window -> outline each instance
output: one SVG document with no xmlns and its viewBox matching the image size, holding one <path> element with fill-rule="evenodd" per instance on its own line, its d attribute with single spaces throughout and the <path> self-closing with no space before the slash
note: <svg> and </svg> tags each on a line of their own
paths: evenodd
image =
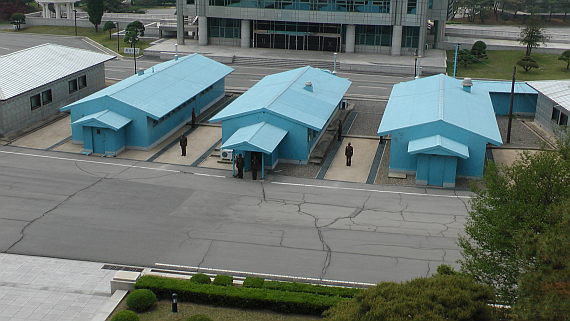
<svg viewBox="0 0 570 321">
<path fill-rule="evenodd" d="M 45 90 L 47 91 L 42 92 L 42 105 L 45 105 L 50 103 L 51 101 L 52 103 L 52 94 L 51 89 Z"/>
<path fill-rule="evenodd" d="M 402 42 L 401 46 L 405 48 L 418 48 L 419 38 L 419 27 L 404 26 L 403 28 L 402 35 Z"/>
<path fill-rule="evenodd" d="M 559 125 L 562 126 L 567 126 L 568 124 L 568 115 L 564 114 L 566 113 L 561 113 L 560 118 L 560 120 Z"/>
<path fill-rule="evenodd" d="M 363 45 L 386 46 L 390 46 L 392 41 L 392 26 L 378 26 L 356 25 L 356 45 Z"/>
<path fill-rule="evenodd" d="M 410 14 L 416 14 L 417 0 L 408 0 L 407 9 L 407 13 Z"/>
<path fill-rule="evenodd" d="M 87 85 L 86 77 L 85 75 L 78 78 L 79 85 L 79 89 L 85 88 Z"/>
<path fill-rule="evenodd" d="M 558 108 L 554 107 L 553 108 L 552 114 L 551 118 L 554 122 L 558 124 L 559 123 L 560 111 Z"/>
<path fill-rule="evenodd" d="M 41 105 L 40 94 L 38 94 L 31 97 L 30 96 L 31 110 L 34 110 L 40 107 L 41 107 Z"/>
<path fill-rule="evenodd" d="M 72 79 L 74 80 L 69 81 L 69 93 L 72 93 L 77 91 L 78 90 L 78 86 L 77 79 Z"/>
<path fill-rule="evenodd" d="M 241 38 L 241 20 L 237 19 L 212 18 L 211 18 L 208 18 L 208 33 L 209 37 L 226 38 Z"/>
</svg>

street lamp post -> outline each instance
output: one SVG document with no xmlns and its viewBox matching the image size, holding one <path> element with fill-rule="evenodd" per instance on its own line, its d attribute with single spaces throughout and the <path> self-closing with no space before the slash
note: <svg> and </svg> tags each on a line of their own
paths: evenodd
<svg viewBox="0 0 570 321">
<path fill-rule="evenodd" d="M 337 54 L 335 51 L 334 56 L 334 63 L 333 70 L 332 74 L 335 75 L 336 75 L 336 62 Z"/>
<path fill-rule="evenodd" d="M 75 32 L 75 36 L 77 36 L 77 10 L 75 9 L 73 9 L 74 15 L 74 20 Z"/>
<path fill-rule="evenodd" d="M 117 53 L 120 54 L 119 49 L 120 51 L 119 46 L 119 42 L 120 34 L 119 23 L 117 20 L 116 24 L 117 32 Z"/>
<path fill-rule="evenodd" d="M 415 61 L 414 62 L 414 79 L 417 78 L 417 64 L 418 54 L 418 50 L 416 49 L 414 57 Z"/>
</svg>

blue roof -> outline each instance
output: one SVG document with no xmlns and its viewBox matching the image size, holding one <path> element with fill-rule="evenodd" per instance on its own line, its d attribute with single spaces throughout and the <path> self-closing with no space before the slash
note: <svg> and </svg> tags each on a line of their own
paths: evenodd
<svg viewBox="0 0 570 321">
<path fill-rule="evenodd" d="M 511 93 L 512 81 L 488 80 L 472 80 L 473 85 L 472 89 L 479 88 L 489 92 L 496 93 Z M 515 82 L 514 92 L 520 94 L 537 94 L 537 91 L 535 90 L 525 82 Z"/>
<path fill-rule="evenodd" d="M 468 146 L 447 138 L 440 135 L 437 135 L 428 137 L 415 140 L 409 141 L 408 146 L 408 153 L 412 154 L 416 154 L 420 153 L 425 154 L 431 154 L 447 156 L 457 156 L 465 159 L 469 157 L 469 153 Z"/>
<path fill-rule="evenodd" d="M 216 122 L 262 111 L 275 114 L 318 131 L 322 130 L 347 90 L 351 83 L 348 79 L 338 77 L 333 75 L 328 71 L 318 69 L 308 66 L 300 68 L 264 77 L 264 78 L 211 119 L 210 122 Z M 311 82 L 313 91 L 304 89 L 306 82 Z"/>
<path fill-rule="evenodd" d="M 269 154 L 273 152 L 288 132 L 288 131 L 264 122 L 261 122 L 256 124 L 244 127 L 237 130 L 221 147 L 225 149 L 235 149 L 261 152 Z"/>
<path fill-rule="evenodd" d="M 123 127 L 128 124 L 132 120 L 108 110 L 103 111 L 99 112 L 85 116 L 79 119 L 72 123 L 72 125 L 80 124 L 87 125 L 93 125 L 90 127 L 96 127 L 109 128 L 115 130 L 115 131 Z"/>
<path fill-rule="evenodd" d="M 178 59 L 164 62 L 144 71 L 141 75 L 137 74 L 67 106 L 59 110 L 64 111 L 69 109 L 76 105 L 106 96 L 143 111 L 148 114 L 150 118 L 158 119 L 164 116 L 190 98 L 198 94 L 233 71 L 234 69 L 198 54 L 193 54 Z"/>
<path fill-rule="evenodd" d="M 490 142 L 496 145 L 501 145 L 502 141 L 496 120 L 492 103 L 488 91 L 474 85 L 469 92 L 464 91 L 460 80 L 441 74 L 394 85 L 380 125 L 378 129 L 378 136 L 387 135 L 397 130 L 435 122 L 442 121 L 484 137 Z"/>
</svg>

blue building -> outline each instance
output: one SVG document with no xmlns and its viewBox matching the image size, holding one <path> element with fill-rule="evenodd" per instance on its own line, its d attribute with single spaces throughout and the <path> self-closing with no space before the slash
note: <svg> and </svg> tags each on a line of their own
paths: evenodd
<svg viewBox="0 0 570 321">
<path fill-rule="evenodd" d="M 99 153 L 106 155 L 116 155 L 125 149 L 149 150 L 176 132 L 190 120 L 193 107 L 198 115 L 213 105 L 225 95 L 225 78 L 233 69 L 196 53 L 182 58 L 164 62 L 130 77 L 124 80 L 60 109 L 60 111 L 71 111 L 72 142 L 78 144 L 84 144 L 84 154 Z"/>
<path fill-rule="evenodd" d="M 505 116 L 509 114 L 512 83 L 511 81 L 479 80 L 472 80 L 473 88 L 484 90 L 488 92 L 492 102 L 495 114 L 499 116 Z M 513 101 L 513 114 L 523 116 L 534 116 L 536 111 L 538 94 L 536 90 L 535 90 L 525 82 L 515 82 Z"/>
<path fill-rule="evenodd" d="M 456 176 L 479 177 L 483 174 L 486 146 L 489 143 L 500 146 L 502 142 L 489 92 L 483 88 L 479 88 L 469 80 L 462 81 L 441 74 L 398 84 L 393 88 L 378 131 L 379 136 L 391 134 L 390 164 L 389 171 L 393 173 L 415 174 L 417 185 L 436 185 L 454 188 Z"/>
<path fill-rule="evenodd" d="M 235 154 L 240 153 L 246 158 L 247 169 L 254 154 L 262 161 L 262 167 L 274 168 L 278 162 L 301 164 L 306 164 L 312 151 L 330 123 L 342 103 L 344 95 L 351 83 L 349 80 L 332 75 L 329 71 L 317 69 L 308 66 L 265 77 L 214 117 L 209 122 L 222 122 L 222 149 L 233 149 Z"/>
</svg>

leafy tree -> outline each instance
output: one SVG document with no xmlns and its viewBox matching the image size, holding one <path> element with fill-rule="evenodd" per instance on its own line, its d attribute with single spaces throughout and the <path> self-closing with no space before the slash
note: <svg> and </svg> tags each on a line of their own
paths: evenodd
<svg viewBox="0 0 570 321">
<path fill-rule="evenodd" d="M 104 13 L 104 7 L 103 0 L 87 0 L 86 2 L 87 8 L 87 12 L 89 16 L 89 20 L 95 27 L 97 33 L 98 31 L 98 27 L 101 23 L 102 17 Z"/>
<path fill-rule="evenodd" d="M 121 0 L 104 0 L 104 10 L 107 12 L 116 12 L 120 11 L 122 3 Z"/>
<path fill-rule="evenodd" d="M 467 67 L 468 64 L 477 63 L 478 61 L 476 57 L 472 55 L 470 50 L 465 49 L 461 49 L 463 50 L 458 51 L 457 59 L 459 63 L 461 63 L 465 66 L 463 67 Z"/>
<path fill-rule="evenodd" d="M 559 56 L 558 59 L 559 60 L 567 62 L 567 67 L 565 68 L 569 69 L 570 63 L 570 50 L 567 50 L 563 52 L 562 55 Z"/>
<path fill-rule="evenodd" d="M 546 46 L 545 42 L 551 38 L 543 32 L 545 31 L 544 25 L 540 16 L 533 14 L 528 18 L 526 22 L 526 27 L 521 31 L 520 36 L 519 42 L 527 47 L 525 56 L 530 56 L 532 48 L 536 48 L 540 46 L 540 42 Z"/>
<path fill-rule="evenodd" d="M 570 201 L 566 201 L 563 205 L 556 208 L 553 212 L 562 219 L 554 228 L 545 233 L 537 234 L 526 233 L 525 241 L 521 247 L 520 254 L 526 260 L 534 262 L 531 266 L 526 267 L 520 279 L 519 288 L 519 299 L 514 311 L 520 320 L 570 321 Z"/>
<path fill-rule="evenodd" d="M 509 166 L 503 166 L 490 162 L 486 167 L 486 172 L 482 180 L 482 186 L 472 185 L 472 190 L 475 194 L 471 201 L 471 211 L 465 226 L 466 236 L 461 236 L 458 243 L 462 249 L 463 260 L 461 264 L 462 271 L 472 276 L 476 281 L 493 286 L 503 302 L 511 304 L 515 301 L 517 287 L 523 267 L 531 265 L 532 261 L 517 254 L 521 249 L 521 235 L 528 233 L 535 235 L 545 233 L 559 221 L 559 217 L 549 210 L 553 206 L 563 203 L 570 197 L 570 140 L 566 134 L 561 134 L 557 151 L 544 151 L 535 153 L 523 152 L 518 159 Z"/>
<path fill-rule="evenodd" d="M 13 14 L 15 13 L 19 13 L 26 14 L 27 12 L 26 3 L 25 1 L 21 1 L 15 0 L 17 1 L 0 1 L 0 18 L 6 19 L 6 20 L 10 19 Z"/>
<path fill-rule="evenodd" d="M 25 23 L 25 15 L 22 13 L 15 13 L 11 16 L 10 20 L 11 24 L 13 24 L 17 26 L 17 29 L 20 29 L 20 25 L 24 23 Z"/>
<path fill-rule="evenodd" d="M 482 41 L 478 41 L 474 43 L 471 50 L 471 54 L 479 59 L 487 59 L 488 57 L 486 53 L 486 44 Z"/>
<path fill-rule="evenodd" d="M 387 320 L 395 321 L 414 320 L 432 320 L 436 321 L 453 320 L 495 320 L 491 307 L 487 305 L 487 301 L 494 299 L 492 288 L 477 283 L 472 279 L 463 275 L 447 274 L 439 274 L 433 277 L 414 279 L 405 283 L 383 282 L 367 289 L 356 295 L 353 299 L 344 301 L 324 313 L 326 321 L 364 321 Z"/>
<path fill-rule="evenodd" d="M 539 68 L 539 66 L 537 62 L 531 57 L 529 56 L 525 56 L 517 62 L 517 65 L 522 66 L 526 73 L 527 72 L 533 68 Z"/>
<path fill-rule="evenodd" d="M 489 17 L 487 13 L 485 11 L 481 10 L 479 13 L 479 19 L 482 23 L 486 22 L 484 21 L 490 18 Z"/>
<path fill-rule="evenodd" d="M 111 39 L 111 31 L 116 28 L 116 26 L 113 22 L 109 21 L 107 21 L 104 26 L 103 29 L 103 31 L 109 31 L 109 39 Z"/>
<path fill-rule="evenodd" d="M 125 29 L 125 35 L 124 42 L 129 43 L 131 47 L 131 48 L 135 48 L 136 44 L 140 39 L 139 38 L 140 36 L 144 36 L 145 27 L 144 26 L 140 21 L 134 21 L 130 23 L 129 23 Z"/>
</svg>

